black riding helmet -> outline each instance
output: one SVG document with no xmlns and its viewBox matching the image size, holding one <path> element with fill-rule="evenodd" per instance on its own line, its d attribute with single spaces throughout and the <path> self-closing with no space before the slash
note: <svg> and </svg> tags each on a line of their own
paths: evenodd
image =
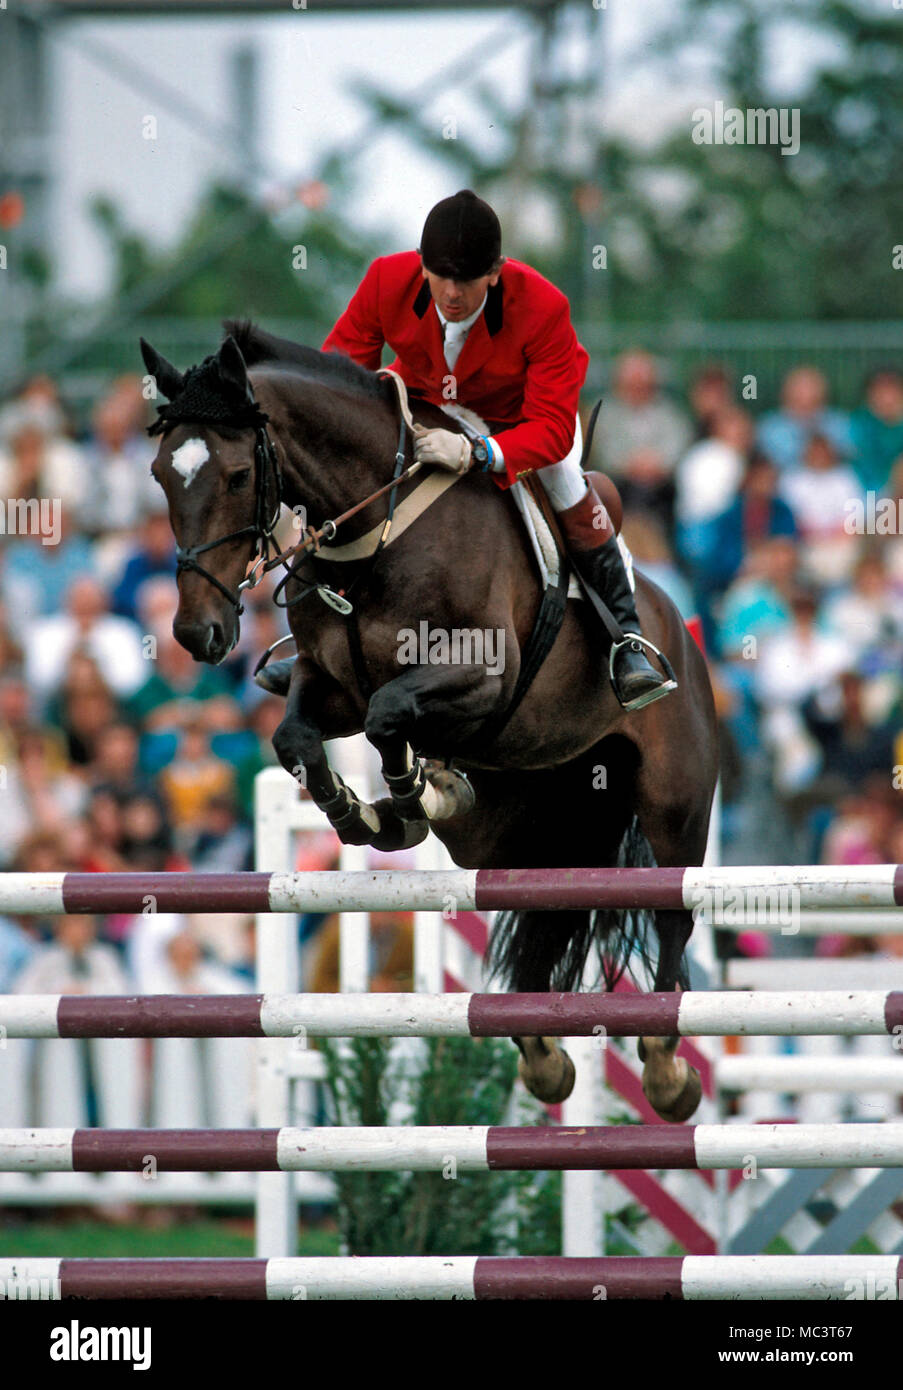
<svg viewBox="0 0 903 1390">
<path fill-rule="evenodd" d="M 498 217 L 490 206 L 468 188 L 437 203 L 428 215 L 423 230 L 419 251 L 426 269 L 437 276 L 458 281 L 470 281 L 491 273 L 501 256 L 501 230 Z"/>
</svg>

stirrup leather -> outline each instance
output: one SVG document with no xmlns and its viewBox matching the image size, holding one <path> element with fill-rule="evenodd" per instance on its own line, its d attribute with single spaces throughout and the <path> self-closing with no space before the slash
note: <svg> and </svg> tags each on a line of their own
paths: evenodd
<svg viewBox="0 0 903 1390">
<path fill-rule="evenodd" d="M 618 689 L 615 673 L 615 664 L 618 653 L 624 648 L 637 643 L 650 651 L 657 657 L 666 677 L 665 683 L 652 690 L 621 705 L 628 713 L 641 709 L 663 697 L 671 691 L 678 688 L 678 683 L 672 667 L 666 656 L 649 640 L 637 632 L 624 633 L 623 639 L 612 644 L 609 657 L 609 671 L 611 681 L 616 693 Z"/>
</svg>

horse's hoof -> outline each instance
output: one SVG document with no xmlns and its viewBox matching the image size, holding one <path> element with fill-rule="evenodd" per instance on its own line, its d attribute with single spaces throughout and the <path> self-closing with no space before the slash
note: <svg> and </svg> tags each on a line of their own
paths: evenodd
<svg viewBox="0 0 903 1390">
<path fill-rule="evenodd" d="M 464 773 L 448 769 L 445 765 L 437 760 L 425 759 L 423 763 L 424 770 L 428 783 L 441 795 L 453 809 L 442 818 L 447 819 L 468 814 L 474 807 L 476 798 L 472 785 Z"/>
<path fill-rule="evenodd" d="M 373 844 L 380 835 L 382 828 L 380 819 L 375 807 L 362 802 L 355 797 L 349 796 L 345 812 L 338 814 L 321 804 L 320 809 L 324 811 L 333 829 L 343 844 L 357 846 L 367 846 Z"/>
<path fill-rule="evenodd" d="M 398 815 L 390 798 L 383 798 L 374 803 L 374 809 L 379 816 L 380 830 L 372 840 L 373 847 L 382 852 L 390 853 L 411 848 L 423 842 L 429 834 L 429 825 L 426 820 L 406 821 Z"/>
<path fill-rule="evenodd" d="M 683 1084 L 673 1100 L 668 1104 L 657 1103 L 647 1094 L 644 1077 L 644 1092 L 658 1115 L 663 1120 L 673 1123 L 682 1123 L 689 1119 L 695 1112 L 702 1098 L 702 1085 L 699 1072 L 682 1058 L 677 1058 L 674 1063 L 686 1072 Z"/>
<path fill-rule="evenodd" d="M 575 1066 L 568 1053 L 555 1043 L 539 1063 L 529 1063 L 523 1053 L 518 1062 L 518 1074 L 529 1092 L 544 1104 L 559 1104 L 572 1094 L 576 1078 Z"/>
</svg>

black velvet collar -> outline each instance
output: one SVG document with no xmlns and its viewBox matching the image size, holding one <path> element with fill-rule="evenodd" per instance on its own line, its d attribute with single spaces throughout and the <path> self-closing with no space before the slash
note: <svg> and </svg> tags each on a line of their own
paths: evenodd
<svg viewBox="0 0 903 1390">
<path fill-rule="evenodd" d="M 486 303 L 483 311 L 487 329 L 490 337 L 496 336 L 503 326 L 503 286 L 501 277 L 496 285 L 488 287 Z M 428 282 L 424 280 L 412 306 L 414 313 L 422 320 L 432 301 Z"/>
</svg>

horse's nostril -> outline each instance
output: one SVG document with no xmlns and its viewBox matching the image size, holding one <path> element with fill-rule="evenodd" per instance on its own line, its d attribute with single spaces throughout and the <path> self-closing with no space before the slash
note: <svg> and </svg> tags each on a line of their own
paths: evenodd
<svg viewBox="0 0 903 1390">
<path fill-rule="evenodd" d="M 224 636 L 222 626 L 218 623 L 214 622 L 209 625 L 207 644 L 207 649 L 209 653 L 222 650 L 224 643 Z"/>
</svg>

